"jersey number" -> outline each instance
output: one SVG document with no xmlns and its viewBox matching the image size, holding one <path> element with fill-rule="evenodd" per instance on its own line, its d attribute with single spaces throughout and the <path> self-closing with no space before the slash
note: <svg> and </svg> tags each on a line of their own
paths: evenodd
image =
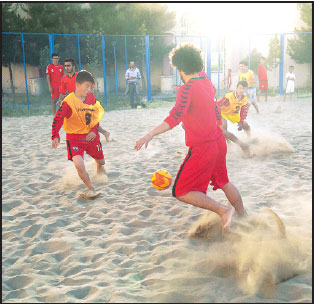
<svg viewBox="0 0 314 305">
<path fill-rule="evenodd" d="M 95 146 L 97 146 L 97 151 L 101 151 L 102 149 L 100 144 Z"/>
<path fill-rule="evenodd" d="M 86 113 L 85 116 L 86 125 L 89 125 L 91 121 L 91 114 L 90 113 Z"/>
<path fill-rule="evenodd" d="M 240 106 L 236 106 L 236 110 L 233 112 L 236 114 L 238 114 L 240 110 Z"/>
</svg>

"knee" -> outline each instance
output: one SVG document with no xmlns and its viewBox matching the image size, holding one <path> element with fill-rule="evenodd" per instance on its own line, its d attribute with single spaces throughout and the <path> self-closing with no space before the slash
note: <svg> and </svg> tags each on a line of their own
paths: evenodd
<svg viewBox="0 0 314 305">
<path fill-rule="evenodd" d="M 96 160 L 96 162 L 100 165 L 105 165 L 105 160 L 103 159 L 99 160 Z"/>
</svg>

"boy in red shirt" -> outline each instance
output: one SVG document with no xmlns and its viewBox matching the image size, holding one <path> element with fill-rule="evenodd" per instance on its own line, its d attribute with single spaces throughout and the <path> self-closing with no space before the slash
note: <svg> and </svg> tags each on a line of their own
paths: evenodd
<svg viewBox="0 0 314 305">
<path fill-rule="evenodd" d="M 263 90 L 265 90 L 265 101 L 267 101 L 268 89 L 268 82 L 267 73 L 265 65 L 265 59 L 263 56 L 260 60 L 260 63 L 257 70 L 257 73 L 259 81 L 259 89 L 257 98 L 257 102 L 259 101 L 262 89 Z"/>
<path fill-rule="evenodd" d="M 135 149 L 140 150 L 143 145 L 147 146 L 154 136 L 161 134 L 171 129 L 177 125 L 182 121 L 185 128 L 185 136 L 186 144 L 189 148 L 188 154 L 181 166 L 174 183 L 172 193 L 174 197 L 183 202 L 191 204 L 198 207 L 216 212 L 221 218 L 223 225 L 223 230 L 229 229 L 232 217 L 235 211 L 240 215 L 244 215 L 245 213 L 241 197 L 237 189 L 228 179 L 226 164 L 226 158 L 227 148 L 225 139 L 219 126 L 221 123 L 221 115 L 218 106 L 214 103 L 214 98 L 216 90 L 209 79 L 205 75 L 199 74 L 203 68 L 203 63 L 200 50 L 196 49 L 193 45 L 187 44 L 174 49 L 170 53 L 170 58 L 172 66 L 176 67 L 184 84 L 178 89 L 177 94 L 176 103 L 170 112 L 168 117 L 159 125 L 136 142 Z M 226 206 L 221 204 L 206 194 L 209 183 L 212 185 L 214 190 L 219 188 L 223 190 L 232 206 Z"/>
<path fill-rule="evenodd" d="M 58 64 L 58 60 L 59 60 L 58 54 L 54 53 L 52 55 L 52 64 L 49 64 L 46 69 L 47 81 L 50 94 L 51 92 L 52 106 L 52 112 L 54 116 L 56 112 L 56 101 L 59 97 L 59 88 L 61 83 L 61 79 L 64 74 L 64 71 L 63 66 Z"/>
<path fill-rule="evenodd" d="M 58 104 L 56 105 L 60 106 L 65 97 L 67 92 L 68 92 L 68 94 L 73 92 L 74 90 L 75 92 L 76 85 L 75 81 L 77 74 L 75 71 L 74 59 L 70 58 L 66 59 L 65 58 L 64 64 L 67 75 L 63 76 L 61 80 L 61 85 L 59 91 L 60 94 Z M 109 142 L 109 140 L 110 132 L 109 132 L 105 130 L 99 125 L 99 130 L 98 128 L 99 133 L 102 133 L 105 137 L 107 142 Z"/>
<path fill-rule="evenodd" d="M 105 162 L 99 135 L 98 130 L 99 123 L 104 113 L 104 109 L 91 93 L 93 86 L 95 82 L 93 76 L 87 71 L 81 71 L 77 74 L 76 81 L 76 87 L 75 91 L 69 94 L 63 101 L 53 121 L 52 128 L 52 148 L 56 148 L 60 142 L 59 129 L 63 126 L 66 133 L 66 138 L 68 154 L 68 160 L 73 161 L 79 175 L 89 190 L 89 192 L 79 195 L 87 200 L 95 197 L 100 193 L 96 193 L 86 170 L 83 157 L 85 152 L 95 159 L 98 173 L 102 173 Z"/>
</svg>

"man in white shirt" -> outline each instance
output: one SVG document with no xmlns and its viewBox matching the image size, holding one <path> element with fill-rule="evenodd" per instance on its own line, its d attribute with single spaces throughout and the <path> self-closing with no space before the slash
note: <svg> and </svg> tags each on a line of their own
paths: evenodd
<svg viewBox="0 0 314 305">
<path fill-rule="evenodd" d="M 135 108 L 142 105 L 145 107 L 145 105 L 141 104 L 140 101 L 140 83 L 141 75 L 139 69 L 135 66 L 134 61 L 130 61 L 130 66 L 128 70 L 126 72 L 125 77 L 127 81 L 127 85 L 126 94 L 128 94 L 130 98 L 130 103 L 132 108 Z M 137 104 L 134 104 L 134 95 L 136 95 Z"/>
<path fill-rule="evenodd" d="M 292 94 L 294 93 L 294 89 L 295 85 L 296 77 L 293 71 L 294 71 L 294 66 L 289 66 L 289 72 L 286 73 L 286 78 L 287 82 L 286 85 L 286 90 L 284 96 L 283 101 L 285 101 L 286 95 L 289 94 L 290 94 L 290 101 L 292 101 Z"/>
</svg>

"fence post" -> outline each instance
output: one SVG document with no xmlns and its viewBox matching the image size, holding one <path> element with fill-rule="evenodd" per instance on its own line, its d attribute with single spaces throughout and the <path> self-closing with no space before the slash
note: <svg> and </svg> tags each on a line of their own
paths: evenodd
<svg viewBox="0 0 314 305">
<path fill-rule="evenodd" d="M 26 88 L 27 102 L 28 110 L 30 110 L 29 97 L 28 92 L 27 75 L 26 69 L 25 56 L 24 44 L 23 33 L 21 33 L 22 46 L 23 58 L 24 66 L 25 82 Z"/>
<path fill-rule="evenodd" d="M 79 35 L 80 34 L 77 34 L 78 42 L 78 52 L 79 64 L 79 68 L 81 71 L 81 61 L 80 50 Z"/>
<path fill-rule="evenodd" d="M 50 59 L 52 59 L 52 55 L 54 52 L 54 35 L 52 34 L 48 34 L 49 41 L 50 55 Z"/>
<path fill-rule="evenodd" d="M 104 85 L 104 93 L 105 105 L 107 105 L 107 96 L 106 79 L 106 74 L 105 57 L 105 44 L 104 35 L 100 35 L 102 36 L 102 61 L 103 69 Z"/>
<path fill-rule="evenodd" d="M 220 52 L 219 50 L 218 57 L 218 96 L 220 96 Z"/>
<path fill-rule="evenodd" d="M 207 75 L 210 80 L 211 78 L 211 43 L 209 37 L 207 37 Z"/>
<path fill-rule="evenodd" d="M 250 39 L 250 35 L 249 37 L 249 47 L 248 62 L 248 67 L 250 70 L 251 57 L 250 52 L 251 54 L 250 50 L 251 52 L 250 48 L 251 46 Z"/>
<path fill-rule="evenodd" d="M 112 44 L 114 48 L 114 58 L 115 70 L 115 74 L 116 90 L 116 96 L 118 96 L 118 85 L 117 72 L 116 57 L 116 41 L 113 41 Z"/>
<path fill-rule="evenodd" d="M 280 60 L 279 75 L 279 94 L 282 95 L 283 95 L 283 82 L 284 76 L 283 78 L 284 68 L 284 34 L 281 34 L 280 36 L 281 54 Z"/>
<path fill-rule="evenodd" d="M 146 65 L 147 83 L 147 100 L 151 102 L 152 101 L 151 94 L 151 88 L 150 71 L 150 50 L 149 39 L 149 35 L 145 35 L 145 49 L 146 61 Z"/>
<path fill-rule="evenodd" d="M 126 71 L 128 70 L 127 59 L 127 38 L 125 34 L 124 38 L 125 42 L 125 59 Z M 126 96 L 126 100 L 128 101 L 128 93 Z M 128 83 L 128 80 L 126 80 L 126 87 Z"/>
</svg>

